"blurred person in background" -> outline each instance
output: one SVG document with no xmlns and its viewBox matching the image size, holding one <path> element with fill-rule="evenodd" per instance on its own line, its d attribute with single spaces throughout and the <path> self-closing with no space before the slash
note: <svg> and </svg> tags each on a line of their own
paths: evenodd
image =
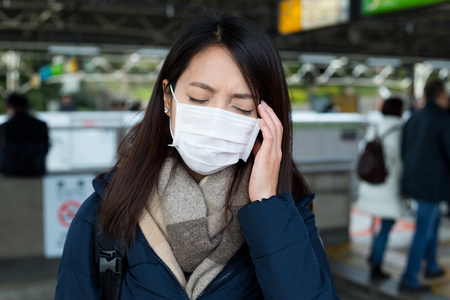
<svg viewBox="0 0 450 300">
<path fill-rule="evenodd" d="M 404 166 L 402 181 L 402 193 L 416 200 L 418 205 L 416 217 L 416 229 L 410 249 L 407 266 L 400 283 L 400 291 L 411 292 L 426 292 L 430 290 L 430 286 L 421 284 L 418 277 L 421 271 L 422 261 L 426 261 L 424 277 L 430 279 L 441 277 L 446 273 L 439 265 L 437 261 L 438 231 L 441 218 L 440 202 L 450 198 L 450 171 L 448 162 L 450 161 L 450 119 L 446 111 L 449 107 L 448 97 L 445 91 L 444 83 L 439 80 L 432 80 L 427 83 L 424 90 L 426 104 L 424 108 L 412 115 L 405 125 L 402 143 L 402 155 Z"/>
<path fill-rule="evenodd" d="M 444 212 L 447 218 L 450 218 L 450 196 L 447 200 L 446 198 L 446 209 L 444 209 Z M 448 106 L 446 110 L 447 114 L 449 117 L 450 119 L 450 90 L 447 90 L 448 100 L 447 99 L 448 105 Z M 448 173 L 449 183 L 450 185 L 450 160 L 446 161 Z"/>
<path fill-rule="evenodd" d="M 69 94 L 64 94 L 62 97 L 60 107 L 60 111 L 65 112 L 77 111 L 77 107 L 72 101 L 72 96 Z"/>
<path fill-rule="evenodd" d="M 338 299 L 326 255 L 315 225 L 315 217 L 309 208 L 314 198 L 292 157 L 292 130 L 289 95 L 282 65 L 277 50 L 267 34 L 258 26 L 246 20 L 230 16 L 198 18 L 185 28 L 168 53 L 157 79 L 143 120 L 131 130 L 120 148 L 119 160 L 112 171 L 94 180 L 95 193 L 83 203 L 69 229 L 58 275 L 56 299 L 103 299 L 102 283 L 97 270 L 94 226 L 96 210 L 101 208 L 101 227 L 127 248 L 127 263 L 123 281 L 107 288 L 107 292 L 114 290 L 115 299 L 321 299 L 325 300 Z"/>
<path fill-rule="evenodd" d="M 385 163 L 388 175 L 383 183 L 378 184 L 374 184 L 361 180 L 358 187 L 358 195 L 357 208 L 372 215 L 375 222 L 375 217 L 382 218 L 381 227 L 378 233 L 374 238 L 370 258 L 369 256 L 370 273 L 371 279 L 376 280 L 386 279 L 390 276 L 381 270 L 381 266 L 388 239 L 389 233 L 395 222 L 398 219 L 403 215 L 402 204 L 402 198 L 400 188 L 400 182 L 402 174 L 401 143 L 403 101 L 399 98 L 390 98 L 385 100 L 381 109 L 382 117 L 378 124 L 370 126 L 367 131 L 365 138 L 366 141 L 371 141 L 378 135 L 381 139 Z"/>
<path fill-rule="evenodd" d="M 22 94 L 14 92 L 7 99 L 7 108 L 10 119 L 0 126 L 0 173 L 4 175 L 13 176 L 40 176 L 45 174 L 46 170 L 46 157 L 49 147 L 48 129 L 46 123 L 37 119 L 30 114 L 27 97 Z"/>
</svg>

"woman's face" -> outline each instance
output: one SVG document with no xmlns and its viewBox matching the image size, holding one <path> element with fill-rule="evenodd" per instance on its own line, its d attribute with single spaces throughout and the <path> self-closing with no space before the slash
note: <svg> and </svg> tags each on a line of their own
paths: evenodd
<svg viewBox="0 0 450 300">
<path fill-rule="evenodd" d="M 185 104 L 218 108 L 248 117 L 257 118 L 258 114 L 255 105 L 254 100 L 248 87 L 240 70 L 228 52 L 220 47 L 211 47 L 193 57 L 188 67 L 178 79 L 174 93 L 178 101 Z M 164 94 L 165 107 L 171 120 L 172 130 L 175 130 L 176 106 L 175 101 L 170 94 Z M 169 82 L 165 79 L 163 82 L 163 89 L 167 91 L 166 87 Z"/>
</svg>

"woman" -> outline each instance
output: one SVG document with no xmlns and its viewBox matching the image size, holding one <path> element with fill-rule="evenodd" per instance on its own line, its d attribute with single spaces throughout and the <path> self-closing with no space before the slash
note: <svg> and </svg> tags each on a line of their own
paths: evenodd
<svg viewBox="0 0 450 300">
<path fill-rule="evenodd" d="M 315 226 L 314 216 L 308 208 L 314 198 L 292 158 L 292 137 L 288 91 L 279 56 L 268 35 L 256 25 L 239 18 L 227 16 L 215 18 L 202 17 L 186 27 L 170 50 L 158 77 L 143 120 L 130 132 L 121 145 L 119 159 L 112 172 L 93 181 L 96 191 L 81 207 L 69 230 L 58 276 L 56 299 L 102 298 L 94 258 L 94 235 L 93 226 L 96 207 L 101 204 L 102 229 L 119 239 L 127 248 L 128 269 L 121 285 L 121 299 L 338 299 L 325 253 Z"/>
<path fill-rule="evenodd" d="M 400 188 L 400 182 L 402 174 L 401 141 L 402 122 L 401 118 L 402 114 L 403 101 L 398 98 L 390 98 L 384 102 L 382 109 L 382 120 L 375 126 L 369 127 L 365 139 L 367 141 L 373 140 L 377 134 L 381 139 L 386 166 L 388 175 L 383 183 L 379 184 L 373 184 L 363 181 L 360 182 L 359 186 L 357 208 L 371 214 L 375 217 L 380 217 L 382 221 L 380 230 L 374 241 L 369 259 L 369 263 L 371 270 L 371 278 L 375 280 L 384 279 L 390 277 L 381 270 L 382 259 L 386 248 L 389 233 L 396 220 L 403 216 L 401 203 L 402 199 Z"/>
</svg>

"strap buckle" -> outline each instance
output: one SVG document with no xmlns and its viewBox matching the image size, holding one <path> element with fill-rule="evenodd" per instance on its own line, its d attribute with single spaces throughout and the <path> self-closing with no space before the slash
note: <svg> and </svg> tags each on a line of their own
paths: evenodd
<svg viewBox="0 0 450 300">
<path fill-rule="evenodd" d="M 119 256 L 118 252 L 114 250 L 109 251 L 98 248 L 98 255 L 99 269 L 100 273 L 104 273 L 108 270 L 110 270 L 115 273 L 118 274 L 122 273 L 124 269 L 123 266 L 124 262 L 123 258 Z"/>
</svg>

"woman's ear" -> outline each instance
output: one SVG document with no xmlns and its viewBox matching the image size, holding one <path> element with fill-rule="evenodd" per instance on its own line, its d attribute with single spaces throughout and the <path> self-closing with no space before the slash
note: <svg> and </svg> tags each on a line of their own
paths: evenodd
<svg viewBox="0 0 450 300">
<path fill-rule="evenodd" d="M 170 82 L 166 79 L 164 79 L 162 83 L 163 92 L 164 98 L 164 111 L 169 118 L 170 116 L 172 99 L 172 96 L 170 92 L 169 83 Z"/>
</svg>

